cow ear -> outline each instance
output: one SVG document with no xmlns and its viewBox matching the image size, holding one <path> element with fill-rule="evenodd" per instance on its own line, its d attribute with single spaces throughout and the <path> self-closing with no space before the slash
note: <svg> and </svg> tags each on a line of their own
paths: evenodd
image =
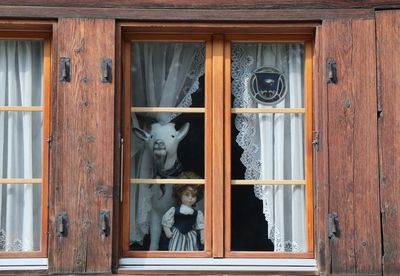
<svg viewBox="0 0 400 276">
<path fill-rule="evenodd" d="M 186 136 L 188 132 L 190 127 L 190 122 L 189 124 L 188 122 L 184 124 L 182 128 L 178 131 L 177 139 L 180 141 Z"/>
<path fill-rule="evenodd" d="M 140 139 L 144 141 L 145 141 L 149 140 L 150 136 L 150 134 L 143 130 L 139 128 L 134 127 L 133 130 L 134 134 Z"/>
</svg>

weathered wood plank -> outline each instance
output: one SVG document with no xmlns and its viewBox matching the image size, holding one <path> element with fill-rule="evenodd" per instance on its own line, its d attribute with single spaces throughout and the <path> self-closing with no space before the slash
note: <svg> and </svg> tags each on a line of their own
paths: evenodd
<svg viewBox="0 0 400 276">
<path fill-rule="evenodd" d="M 376 95 L 375 34 L 374 20 L 335 20 L 323 22 L 323 38 L 324 60 L 332 58 L 337 61 L 338 84 L 327 84 L 328 110 L 329 176 L 329 212 L 337 213 L 340 223 L 339 227 L 340 233 L 338 238 L 334 238 L 330 240 L 332 273 L 348 273 L 377 274 L 381 273 L 380 245 L 379 188 L 377 164 Z"/>
<path fill-rule="evenodd" d="M 50 240 L 50 247 L 52 251 L 50 262 L 50 272 L 56 272 L 79 273 L 84 272 L 106 272 L 111 271 L 111 243 L 112 233 L 109 237 L 99 236 L 99 210 L 108 210 L 112 213 L 113 181 L 114 127 L 114 85 L 101 82 L 100 60 L 104 57 L 115 58 L 114 40 L 115 21 L 111 20 L 60 19 L 58 30 L 58 49 L 59 57 L 71 57 L 71 83 L 62 83 L 57 80 L 58 86 L 54 120 L 55 124 L 53 135 L 52 167 L 55 171 L 53 181 L 55 188 L 53 203 L 53 218 L 63 211 L 68 212 L 69 222 L 68 237 L 59 238 L 53 235 Z"/>
<path fill-rule="evenodd" d="M 363 1 L 339 0 L 335 1 L 327 0 L 282 0 L 278 1 L 270 0 L 203 0 L 199 1 L 177 0 L 171 0 L 167 1 L 163 0 L 111 0 L 107 1 L 89 0 L 82 1 L 74 0 L 67 1 L 65 0 L 37 0 L 33 1 L 29 0 L 3 0 L 1 4 L 6 5 L 44 6 L 63 7 L 81 7 L 116 8 L 187 8 L 208 9 L 212 8 L 221 9 L 273 9 L 298 8 L 309 9 L 326 9 L 349 8 L 391 8 L 400 7 L 400 1 L 384 0 L 367 0 Z"/>
<path fill-rule="evenodd" d="M 400 191 L 400 112 L 400 96 L 399 92 L 400 88 L 400 70 L 399 66 L 400 60 L 398 53 L 400 50 L 400 35 L 399 31 L 400 21 L 400 11 L 386 11 L 377 13 L 377 31 L 378 79 L 379 107 L 382 112 L 378 122 L 379 136 L 380 164 L 380 187 L 382 220 L 383 242 L 383 253 L 384 275 L 396 275 L 400 270 L 400 201 L 399 197 Z"/>
<path fill-rule="evenodd" d="M 318 9 L 314 8 L 306 9 L 294 9 L 293 7 L 289 9 L 265 9 L 260 8 L 254 9 L 186 9 L 177 8 L 165 9 L 121 8 L 96 8 L 74 7 L 22 6 L 1 6 L 0 11 L 0 16 L 6 18 L 24 17 L 29 18 L 65 18 L 69 17 L 92 18 L 104 18 L 125 20 L 146 21 L 164 21 L 187 22 L 207 22 L 211 21 L 226 22 L 237 22 L 241 21 L 246 22 L 285 21 L 317 21 L 325 19 L 344 18 L 370 18 L 374 17 L 374 9 Z"/>
<path fill-rule="evenodd" d="M 353 47 L 352 62 L 355 66 L 352 77 L 353 92 L 355 104 L 354 109 L 354 197 L 355 207 L 354 211 L 355 221 L 355 238 L 356 270 L 358 274 L 369 273 L 381 273 L 381 238 L 379 202 L 379 180 L 377 139 L 377 105 L 376 82 L 376 57 L 375 34 L 375 20 L 352 20 L 353 42 Z"/>
<path fill-rule="evenodd" d="M 329 182 L 328 177 L 328 156 L 327 105 L 327 88 L 325 84 L 325 69 L 322 51 L 322 27 L 317 27 L 315 36 L 313 74 L 314 78 L 314 87 L 313 91 L 314 107 L 314 129 L 318 134 L 319 139 L 318 144 L 314 149 L 315 179 L 314 183 L 315 197 L 316 202 L 314 202 L 315 206 L 315 241 L 319 269 L 321 273 L 326 273 L 330 265 L 330 259 L 329 242 L 326 223 L 328 211 Z"/>
</svg>

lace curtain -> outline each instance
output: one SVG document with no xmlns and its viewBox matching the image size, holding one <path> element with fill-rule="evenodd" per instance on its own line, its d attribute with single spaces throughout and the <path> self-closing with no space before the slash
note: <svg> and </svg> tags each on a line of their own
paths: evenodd
<svg viewBox="0 0 400 276">
<path fill-rule="evenodd" d="M 42 112 L 8 112 L 0 111 L 0 178 L 42 178 Z M 42 78 L 43 71 L 42 64 L 43 56 L 42 43 L 38 41 L 24 41 L 0 40 L 0 106 L 42 106 Z M 41 184 L 0 184 L 0 251 L 33 251 L 40 250 L 41 200 Z"/>
<path fill-rule="evenodd" d="M 192 94 L 198 90 L 200 76 L 204 74 L 205 47 L 203 43 L 146 42 L 132 42 L 132 106 L 143 107 L 189 107 L 192 103 Z M 142 243 L 144 236 L 149 233 L 149 213 L 151 209 L 150 190 L 148 185 L 131 185 L 131 216 L 130 241 Z M 146 154 L 143 143 L 132 135 L 131 158 L 131 176 L 137 178 L 152 178 L 152 157 Z M 180 114 L 173 113 L 142 113 L 139 119 L 132 113 L 132 126 L 142 128 L 148 131 L 151 121 L 157 121 L 166 124 Z"/>
<path fill-rule="evenodd" d="M 303 44 L 285 43 L 233 43 L 232 48 L 232 93 L 234 97 L 233 107 L 250 108 L 295 108 L 304 107 L 304 48 Z M 269 114 L 258 114 L 239 114 L 235 119 L 235 126 L 239 132 L 235 140 L 243 150 L 240 161 L 245 167 L 245 179 L 276 180 L 291 179 L 304 180 L 304 116 L 300 114 L 285 114 L 281 113 Z M 254 185 L 255 196 L 263 202 L 263 212 L 268 223 L 268 237 L 274 244 L 274 251 L 279 252 L 302 252 L 306 250 L 306 227 L 305 194 L 304 186 L 298 185 Z M 255 69 L 266 66 L 274 67 L 286 76 L 287 95 L 283 101 L 274 106 L 265 106 L 254 101 L 249 91 L 248 83 L 252 73 Z"/>
</svg>

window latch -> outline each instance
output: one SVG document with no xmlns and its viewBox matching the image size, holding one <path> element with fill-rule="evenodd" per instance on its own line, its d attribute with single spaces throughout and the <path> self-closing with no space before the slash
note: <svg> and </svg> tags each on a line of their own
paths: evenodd
<svg viewBox="0 0 400 276">
<path fill-rule="evenodd" d="M 313 131 L 313 139 L 312 144 L 315 150 L 317 151 L 319 150 L 319 146 L 320 140 L 319 142 L 320 136 L 318 131 Z"/>
<path fill-rule="evenodd" d="M 339 227 L 339 222 L 338 217 L 336 213 L 329 213 L 328 216 L 328 233 L 329 239 L 339 238 L 340 234 Z"/>
<path fill-rule="evenodd" d="M 57 215 L 56 222 L 56 231 L 57 237 L 67 237 L 68 233 L 68 228 L 69 222 L 67 213 L 64 211 Z"/>
<path fill-rule="evenodd" d="M 112 59 L 110 58 L 103 58 L 101 62 L 101 81 L 104 83 L 111 83 L 112 81 Z"/>
<path fill-rule="evenodd" d="M 108 210 L 100 210 L 99 213 L 99 235 L 101 236 L 108 237 L 110 233 L 110 211 Z"/>
<path fill-rule="evenodd" d="M 336 84 L 337 82 L 337 70 L 336 61 L 333 59 L 328 59 L 327 62 L 326 66 L 327 82 L 329 84 Z"/>
<path fill-rule="evenodd" d="M 61 56 L 60 63 L 60 81 L 65 82 L 70 82 L 70 58 L 62 57 Z"/>
</svg>

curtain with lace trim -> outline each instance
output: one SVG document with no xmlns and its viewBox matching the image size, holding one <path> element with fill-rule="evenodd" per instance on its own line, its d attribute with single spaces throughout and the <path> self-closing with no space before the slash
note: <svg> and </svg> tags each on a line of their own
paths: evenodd
<svg viewBox="0 0 400 276">
<path fill-rule="evenodd" d="M 132 107 L 190 107 L 192 103 L 192 96 L 199 88 L 199 78 L 204 74 L 205 48 L 205 43 L 177 42 L 132 42 L 132 65 L 131 69 L 132 83 Z M 144 236 L 149 233 L 149 215 L 152 208 L 151 203 L 151 192 L 148 185 L 131 185 L 131 213 L 130 241 L 142 244 Z M 147 156 L 144 150 L 143 142 L 132 135 L 131 154 L 131 176 L 135 178 L 152 178 L 153 156 Z M 174 113 L 141 113 L 139 119 L 133 112 L 132 117 L 132 126 L 148 130 L 152 122 L 168 123 L 180 114 Z"/>
<path fill-rule="evenodd" d="M 0 111 L 0 178 L 42 178 L 42 112 Z M 43 69 L 43 46 L 41 41 L 24 41 L 0 40 L 0 106 L 42 106 L 43 95 L 42 91 Z M 0 184 L 0 251 L 35 251 L 40 250 L 41 218 L 41 184 Z"/>
<path fill-rule="evenodd" d="M 246 108 L 299 108 L 304 107 L 304 45 L 297 43 L 232 43 L 232 81 L 233 107 Z M 245 179 L 258 180 L 304 180 L 304 114 L 265 113 L 237 114 L 234 123 L 239 133 L 236 138 L 236 142 L 243 150 L 240 161 L 245 167 Z M 263 212 L 268 223 L 268 238 L 273 242 L 275 252 L 303 252 L 307 250 L 306 244 L 306 220 L 305 187 L 300 185 L 254 185 L 255 197 L 263 201 Z M 273 106 L 264 105 L 255 101 L 251 95 L 249 81 L 254 70 L 262 67 L 271 67 L 280 71 L 286 78 L 287 93 L 284 100 Z"/>
</svg>

